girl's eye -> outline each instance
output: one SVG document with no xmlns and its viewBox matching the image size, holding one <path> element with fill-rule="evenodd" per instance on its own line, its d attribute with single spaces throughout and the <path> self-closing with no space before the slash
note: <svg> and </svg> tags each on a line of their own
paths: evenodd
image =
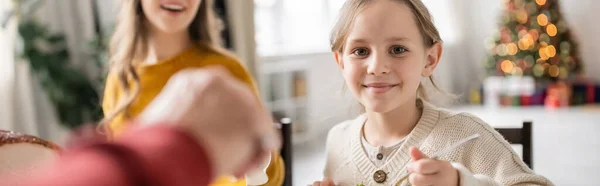
<svg viewBox="0 0 600 186">
<path fill-rule="evenodd" d="M 359 48 L 352 51 L 353 56 L 354 55 L 361 56 L 365 56 L 369 54 L 369 51 L 367 49 L 363 48 Z"/>
<path fill-rule="evenodd" d="M 394 46 L 390 49 L 390 53 L 395 54 L 401 54 L 407 51 L 407 49 L 401 46 Z"/>
</svg>

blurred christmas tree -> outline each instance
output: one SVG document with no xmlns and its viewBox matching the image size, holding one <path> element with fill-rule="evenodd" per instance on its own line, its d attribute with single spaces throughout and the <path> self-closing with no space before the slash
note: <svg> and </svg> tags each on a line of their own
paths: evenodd
<svg viewBox="0 0 600 186">
<path fill-rule="evenodd" d="M 485 61 L 485 66 L 489 75 L 496 76 L 532 76 L 538 81 L 545 81 L 567 80 L 581 74 L 583 69 L 582 63 L 578 55 L 577 44 L 570 32 L 563 16 L 560 11 L 558 0 L 506 0 L 506 6 L 501 18 L 500 28 L 494 35 L 485 41 L 486 48 L 488 52 L 488 56 Z"/>
</svg>

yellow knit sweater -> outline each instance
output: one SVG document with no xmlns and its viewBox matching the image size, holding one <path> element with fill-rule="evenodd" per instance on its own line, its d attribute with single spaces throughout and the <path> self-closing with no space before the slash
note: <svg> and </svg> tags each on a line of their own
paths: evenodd
<svg viewBox="0 0 600 186">
<path fill-rule="evenodd" d="M 235 59 L 214 50 L 201 47 L 192 47 L 172 58 L 149 65 L 141 65 L 136 68 L 139 75 L 140 81 L 141 91 L 137 99 L 128 109 L 129 118 L 134 118 L 158 95 L 171 76 L 180 70 L 187 68 L 195 68 L 204 67 L 212 65 L 221 65 L 228 69 L 233 75 L 250 86 L 258 96 L 258 92 L 252 78 L 243 66 Z M 103 101 L 103 110 L 105 114 L 111 113 L 119 103 L 120 100 L 126 98 L 119 84 L 118 78 L 110 73 L 107 79 Z M 269 182 L 265 186 L 277 186 L 282 185 L 284 177 L 284 163 L 279 153 L 274 152 L 272 158 L 271 163 L 267 171 L 269 178 Z M 122 113 L 109 123 L 109 127 L 117 138 L 127 126 L 126 119 Z M 246 186 L 244 179 L 233 183 L 229 177 L 223 176 L 211 185 L 216 186 Z"/>
</svg>

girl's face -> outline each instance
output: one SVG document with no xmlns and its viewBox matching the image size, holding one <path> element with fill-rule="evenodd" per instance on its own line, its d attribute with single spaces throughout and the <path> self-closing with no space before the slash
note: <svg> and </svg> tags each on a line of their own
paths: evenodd
<svg viewBox="0 0 600 186">
<path fill-rule="evenodd" d="M 152 30 L 158 31 L 166 33 L 178 33 L 183 31 L 187 31 L 188 27 L 194 19 L 197 13 L 200 4 L 202 0 L 141 0 L 142 9 L 146 18 L 146 22 L 149 23 Z"/>
<path fill-rule="evenodd" d="M 368 5 L 356 18 L 347 38 L 343 51 L 334 53 L 336 60 L 343 73 L 347 85 L 353 94 L 364 107 L 370 112 L 385 113 L 404 105 L 410 104 L 414 106 L 418 87 L 422 78 L 430 76 L 438 62 L 442 47 L 437 43 L 432 47 L 425 47 L 423 39 L 412 12 L 405 4 L 389 1 L 377 1 Z"/>
</svg>

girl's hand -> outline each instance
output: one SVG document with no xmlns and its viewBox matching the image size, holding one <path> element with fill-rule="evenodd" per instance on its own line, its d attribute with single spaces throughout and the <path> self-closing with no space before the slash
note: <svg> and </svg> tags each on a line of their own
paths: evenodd
<svg viewBox="0 0 600 186">
<path fill-rule="evenodd" d="M 408 169 L 411 173 L 409 177 L 409 181 L 412 185 L 417 186 L 442 186 L 440 185 L 449 186 L 455 186 L 459 185 L 459 177 L 458 170 L 456 169 L 447 161 L 431 159 L 415 147 L 411 147 L 410 151 L 410 155 L 413 161 L 408 165 Z"/>
<path fill-rule="evenodd" d="M 335 186 L 333 181 L 332 180 L 328 178 L 324 178 L 323 181 L 316 181 L 311 185 L 314 186 Z"/>
</svg>

